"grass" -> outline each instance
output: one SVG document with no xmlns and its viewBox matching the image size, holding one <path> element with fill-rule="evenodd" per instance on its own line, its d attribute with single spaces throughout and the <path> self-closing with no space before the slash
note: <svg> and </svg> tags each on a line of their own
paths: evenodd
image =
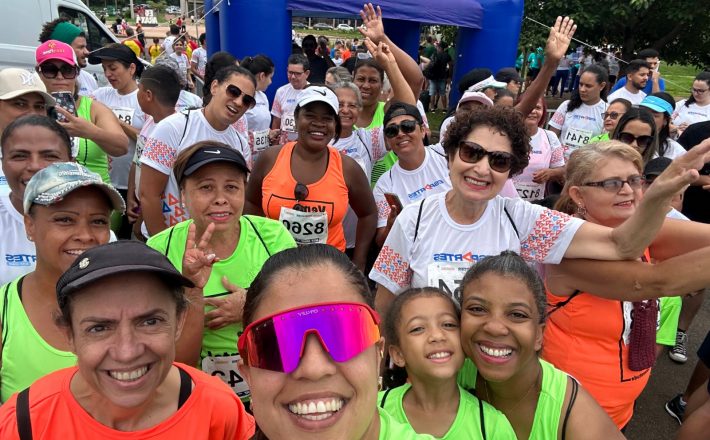
<svg viewBox="0 0 710 440">
<path fill-rule="evenodd" d="M 692 84 L 695 77 L 700 70 L 693 66 L 685 65 L 667 65 L 661 64 L 660 70 L 662 77 L 666 82 L 666 91 L 677 99 L 685 99 L 689 97 Z"/>
</svg>

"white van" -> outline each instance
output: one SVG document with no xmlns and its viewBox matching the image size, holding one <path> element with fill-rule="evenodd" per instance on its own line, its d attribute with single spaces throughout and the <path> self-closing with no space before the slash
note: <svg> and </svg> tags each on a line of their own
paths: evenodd
<svg viewBox="0 0 710 440">
<path fill-rule="evenodd" d="M 103 25 L 90 9 L 80 0 L 1 0 L 0 27 L 0 69 L 8 67 L 17 67 L 29 69 L 33 69 L 35 65 L 35 49 L 40 44 L 38 38 L 44 23 L 51 21 L 59 17 L 66 16 L 76 25 L 83 29 L 87 39 L 89 50 L 95 50 L 110 42 L 119 42 L 107 27 Z M 99 80 L 99 85 L 107 85 L 103 74 L 101 65 L 88 65 L 86 70 L 95 75 Z"/>
</svg>

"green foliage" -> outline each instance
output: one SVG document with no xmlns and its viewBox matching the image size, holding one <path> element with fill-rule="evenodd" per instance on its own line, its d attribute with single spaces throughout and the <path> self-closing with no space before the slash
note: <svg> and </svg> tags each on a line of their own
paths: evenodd
<svg viewBox="0 0 710 440">
<path fill-rule="evenodd" d="M 160 13 L 166 9 L 167 5 L 165 0 L 161 0 L 155 1 L 150 0 L 146 3 L 150 6 L 150 8 L 156 11 L 156 13 Z"/>
<path fill-rule="evenodd" d="M 710 13 L 708 13 L 708 0 L 637 0 L 600 2 L 596 0 L 536 0 L 525 2 L 525 15 L 549 26 L 558 15 L 570 15 L 579 26 L 575 38 L 596 46 L 607 44 L 622 48 L 624 59 L 631 59 L 637 51 L 647 47 L 656 48 L 664 61 L 671 63 L 691 64 L 698 67 L 710 66 Z M 548 30 L 529 20 L 524 20 L 520 42 L 522 47 L 543 46 Z"/>
</svg>

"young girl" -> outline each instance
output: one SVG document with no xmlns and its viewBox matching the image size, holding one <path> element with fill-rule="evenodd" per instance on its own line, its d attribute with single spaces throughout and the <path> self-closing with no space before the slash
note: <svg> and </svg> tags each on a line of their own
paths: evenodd
<svg viewBox="0 0 710 440">
<path fill-rule="evenodd" d="M 408 380 L 406 384 L 379 393 L 379 405 L 399 422 L 407 424 L 416 432 L 430 434 L 441 439 L 515 439 L 515 435 L 507 419 L 489 404 L 481 401 L 456 383 L 456 376 L 464 361 L 464 355 L 460 344 L 459 309 L 453 299 L 440 289 L 427 287 L 407 289 L 393 301 L 384 323 L 385 338 L 389 343 L 390 356 L 397 367 L 406 369 Z"/>
<path fill-rule="evenodd" d="M 464 353 L 474 363 L 466 362 L 459 378 L 465 388 L 475 388 L 476 395 L 504 413 L 513 427 L 518 439 L 551 439 L 594 438 L 619 439 L 623 438 L 609 417 L 588 393 L 571 377 L 539 358 L 545 324 L 546 299 L 543 284 L 536 272 L 522 258 L 512 251 L 505 251 L 499 255 L 486 258 L 469 269 L 461 283 L 462 297 L 461 337 Z"/>
</svg>

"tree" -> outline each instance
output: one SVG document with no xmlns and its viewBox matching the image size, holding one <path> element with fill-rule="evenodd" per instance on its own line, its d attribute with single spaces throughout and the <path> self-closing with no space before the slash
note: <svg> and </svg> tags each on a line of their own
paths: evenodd
<svg viewBox="0 0 710 440">
<path fill-rule="evenodd" d="M 710 66 L 710 14 L 707 10 L 709 0 L 640 0 L 600 2 L 596 0 L 537 0 L 525 2 L 525 15 L 547 25 L 554 22 L 556 15 L 570 15 L 579 25 L 575 38 L 597 46 L 608 44 L 620 48 L 624 59 L 629 60 L 634 58 L 634 54 L 643 48 L 652 47 L 658 49 L 664 62 L 690 64 L 700 68 Z M 544 43 L 548 30 L 526 19 L 523 24 L 521 43 L 525 47 L 536 46 Z"/>
</svg>

